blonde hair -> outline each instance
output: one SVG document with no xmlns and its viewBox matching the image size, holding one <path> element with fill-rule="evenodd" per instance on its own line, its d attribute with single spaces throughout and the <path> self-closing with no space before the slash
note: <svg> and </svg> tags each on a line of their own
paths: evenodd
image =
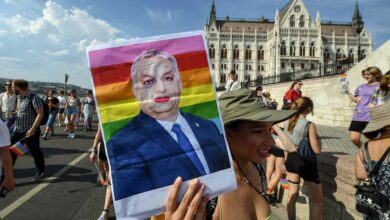
<svg viewBox="0 0 390 220">
<path fill-rule="evenodd" d="M 297 110 L 297 113 L 290 118 L 288 126 L 288 131 L 293 134 L 293 130 L 296 125 L 299 118 L 300 114 L 304 113 L 308 113 L 313 112 L 313 101 L 308 97 L 300 97 L 292 104 L 291 109 L 292 110 Z"/>
</svg>

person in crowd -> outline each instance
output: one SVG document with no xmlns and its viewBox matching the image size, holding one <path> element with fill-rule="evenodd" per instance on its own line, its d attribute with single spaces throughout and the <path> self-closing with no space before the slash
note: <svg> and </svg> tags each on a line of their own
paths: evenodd
<svg viewBox="0 0 390 220">
<path fill-rule="evenodd" d="M 44 103 L 48 104 L 48 96 L 49 98 L 48 92 L 49 94 L 49 89 L 46 89 L 43 94 L 41 98 Z"/>
<path fill-rule="evenodd" d="M 64 95 L 64 91 L 62 90 L 60 90 L 58 95 L 57 98 L 59 102 L 59 106 L 57 118 L 58 123 L 58 127 L 62 127 L 62 123 L 64 120 L 64 114 L 66 102 L 66 97 Z"/>
<path fill-rule="evenodd" d="M 132 87 L 135 98 L 140 108 L 140 112 L 135 117 L 108 140 L 107 147 L 114 189 L 115 198 L 120 199 L 169 185 L 175 180 L 177 176 L 181 176 L 184 181 L 219 171 L 230 167 L 227 151 L 223 135 L 214 122 L 188 113 L 182 112 L 179 107 L 182 90 L 182 82 L 176 59 L 172 55 L 160 50 L 145 50 L 134 59 L 131 70 Z"/>
<path fill-rule="evenodd" d="M 257 86 L 255 90 L 255 93 L 256 95 L 260 100 L 261 101 L 268 107 L 269 107 L 268 104 L 268 103 L 264 95 L 263 94 L 263 90 L 262 86 Z"/>
<path fill-rule="evenodd" d="M 95 111 L 95 102 L 91 90 L 89 90 L 86 92 L 86 96 L 83 100 L 82 103 L 82 107 L 84 118 L 84 131 L 88 131 L 92 129 L 92 118 Z"/>
<path fill-rule="evenodd" d="M 381 78 L 380 82 L 380 86 L 379 86 L 371 97 L 369 105 L 369 107 L 372 107 L 383 104 L 384 103 L 390 101 L 390 71 L 389 71 Z"/>
<path fill-rule="evenodd" d="M 68 138 L 74 139 L 76 137 L 75 132 L 75 121 L 81 112 L 81 103 L 78 97 L 77 96 L 75 88 L 70 91 L 70 95 L 67 98 L 66 107 L 68 124 L 69 132 Z"/>
<path fill-rule="evenodd" d="M 102 212 L 98 220 L 106 220 L 108 219 L 109 209 L 112 202 L 112 193 L 111 189 L 110 172 L 106 154 L 105 151 L 104 140 L 103 142 L 102 134 L 100 126 L 99 125 L 90 154 L 90 161 L 94 163 L 96 159 L 98 159 L 99 175 L 107 184 L 105 184 L 106 186 L 105 200 Z"/>
<path fill-rule="evenodd" d="M 33 176 L 33 181 L 38 181 L 45 177 L 45 161 L 44 156 L 40 147 L 40 129 L 39 125 L 43 117 L 43 104 L 39 97 L 35 93 L 30 92 L 28 82 L 22 79 L 17 79 L 13 81 L 12 87 L 16 95 L 18 95 L 17 100 L 17 111 L 15 125 L 15 131 L 11 139 L 11 145 L 15 144 L 15 143 L 24 138 L 24 143 L 27 145 L 34 160 L 37 171 L 34 177 Z M 11 152 L 14 165 L 18 156 L 15 153 Z"/>
<path fill-rule="evenodd" d="M 264 91 L 263 96 L 264 96 L 268 106 L 269 106 L 270 109 L 272 109 L 276 110 L 278 106 L 278 104 L 274 98 L 273 100 L 269 91 Z"/>
<path fill-rule="evenodd" d="M 1 175 L 0 184 L 0 197 L 6 193 L 5 191 L 9 192 L 13 190 L 15 186 L 15 180 L 13 174 L 12 164 L 12 160 L 9 149 L 10 143 L 10 136 L 8 128 L 5 123 L 1 120 L 0 121 L 0 177 Z M 3 168 L 4 170 L 4 176 L 2 173 Z"/>
<path fill-rule="evenodd" d="M 296 219 L 296 204 L 299 194 L 300 181 L 301 177 L 305 182 L 309 193 L 309 219 L 323 219 L 323 192 L 317 168 L 317 162 L 311 162 L 298 156 L 297 152 L 289 152 L 285 164 L 287 172 L 288 188 L 288 198 L 287 203 L 288 219 Z M 286 134 L 297 147 L 300 141 L 304 138 L 306 127 L 308 125 L 308 137 L 312 150 L 318 155 L 321 151 L 321 147 L 319 139 L 318 140 L 316 125 L 306 119 L 307 114 L 313 113 L 313 103 L 311 99 L 307 97 L 299 97 L 292 105 L 291 110 L 297 110 L 297 113 L 287 121 L 278 125 L 284 129 Z"/>
<path fill-rule="evenodd" d="M 355 163 L 355 174 L 358 180 L 362 181 L 366 180 L 369 172 L 375 165 L 390 147 L 390 102 L 386 102 L 370 109 L 371 119 L 362 133 L 369 139 L 359 151 L 356 156 Z M 390 153 L 388 153 L 378 170 L 371 179 L 381 194 L 390 199 L 390 187 L 389 183 L 390 179 Z M 387 218 L 380 218 L 383 219 L 388 219 L 390 216 L 390 210 L 383 215 L 387 215 Z M 364 219 L 377 219 L 375 218 L 369 218 L 372 216 L 368 216 Z"/>
<path fill-rule="evenodd" d="M 7 127 L 10 128 L 14 123 L 15 118 L 16 102 L 17 102 L 16 97 L 12 89 L 12 80 L 7 80 L 5 86 L 6 91 L 0 94 L 0 119 L 1 119 L 6 122 Z"/>
<path fill-rule="evenodd" d="M 301 80 L 297 80 L 299 81 L 294 81 L 289 89 L 285 94 L 283 100 L 283 104 L 288 103 L 294 103 L 294 101 L 301 97 L 302 97 L 302 93 L 301 88 L 303 84 Z"/>
<path fill-rule="evenodd" d="M 46 128 L 44 133 L 42 137 L 45 141 L 46 139 L 47 141 L 48 135 L 53 136 L 54 134 L 54 124 L 58 113 L 59 105 L 59 100 L 53 95 L 55 95 L 55 91 L 49 91 L 48 94 L 48 98 L 49 116 L 46 124 Z M 49 133 L 50 131 L 50 135 Z"/>
<path fill-rule="evenodd" d="M 362 71 L 362 75 L 367 82 L 358 86 L 353 94 L 348 90 L 346 90 L 346 93 L 351 100 L 357 104 L 353 112 L 352 120 L 349 129 L 350 132 L 349 135 L 350 140 L 358 147 L 360 148 L 361 144 L 361 133 L 369 122 L 371 118 L 369 112 L 369 103 L 370 99 L 380 84 L 379 82 L 382 76 L 380 69 L 376 67 L 370 67 Z"/>
<path fill-rule="evenodd" d="M 219 97 L 221 112 L 227 139 L 232 155 L 235 174 L 237 182 L 237 190 L 219 195 L 216 201 L 216 208 L 211 219 L 224 219 L 226 215 L 231 219 L 269 219 L 271 211 L 264 195 L 266 191 L 262 186 L 263 179 L 260 177 L 265 175 L 260 173 L 257 164 L 262 164 L 269 155 L 269 151 L 275 143 L 271 133 L 271 129 L 274 124 L 285 120 L 293 115 L 296 111 L 269 110 L 267 106 L 256 97 L 252 95 L 252 91 L 247 89 L 243 89 L 224 93 Z M 282 133 L 281 129 L 277 129 L 277 132 Z"/>
<path fill-rule="evenodd" d="M 226 91 L 232 91 L 237 90 L 241 88 L 241 83 L 238 79 L 238 75 L 236 74 L 235 70 L 231 70 L 229 74 L 229 78 L 230 78 L 227 83 L 225 87 Z"/>
</svg>

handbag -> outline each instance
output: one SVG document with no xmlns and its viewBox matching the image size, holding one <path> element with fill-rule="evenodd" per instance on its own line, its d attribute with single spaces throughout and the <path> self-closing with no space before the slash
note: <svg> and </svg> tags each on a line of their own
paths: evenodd
<svg viewBox="0 0 390 220">
<path fill-rule="evenodd" d="M 299 142 L 297 150 L 297 154 L 302 158 L 307 161 L 313 163 L 317 161 L 317 156 L 313 150 L 310 143 L 309 136 L 309 127 L 311 122 L 309 122 L 305 125 L 304 136 L 303 134 L 303 139 Z"/>
<path fill-rule="evenodd" d="M 378 171 L 384 160 L 390 151 L 390 146 L 372 169 L 371 164 L 371 159 L 368 152 L 367 141 L 364 146 L 364 150 L 363 152 L 368 162 L 369 173 L 366 180 L 360 185 L 354 185 L 357 190 L 355 194 L 356 202 L 356 210 L 361 213 L 373 218 L 378 219 L 389 219 L 389 213 L 388 212 L 390 208 L 390 203 L 389 199 L 378 190 L 376 185 L 372 180 L 372 178 L 376 173 Z"/>
</svg>

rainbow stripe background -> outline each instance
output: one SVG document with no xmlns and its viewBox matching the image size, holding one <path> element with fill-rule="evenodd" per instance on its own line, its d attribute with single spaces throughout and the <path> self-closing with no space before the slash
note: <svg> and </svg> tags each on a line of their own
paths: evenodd
<svg viewBox="0 0 390 220">
<path fill-rule="evenodd" d="M 182 95 L 180 101 L 180 109 L 184 112 L 188 112 L 206 119 L 212 120 L 220 127 L 219 116 L 209 66 L 203 35 L 198 32 L 196 35 L 157 40 L 132 44 L 132 45 L 121 46 L 94 50 L 89 50 L 88 55 L 95 92 L 96 101 L 97 101 L 100 119 L 103 126 L 104 137 L 106 142 L 120 129 L 124 126 L 134 117 L 138 114 L 140 110 L 132 92 L 130 74 L 132 62 L 141 52 L 147 49 L 159 49 L 169 53 L 175 57 L 177 61 L 183 85 Z"/>
</svg>

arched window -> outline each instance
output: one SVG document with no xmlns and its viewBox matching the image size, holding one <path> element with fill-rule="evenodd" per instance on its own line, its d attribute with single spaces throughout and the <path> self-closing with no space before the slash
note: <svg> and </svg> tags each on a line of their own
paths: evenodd
<svg viewBox="0 0 390 220">
<path fill-rule="evenodd" d="M 350 61 L 353 61 L 354 59 L 353 49 L 349 49 L 349 52 L 348 57 Z"/>
<path fill-rule="evenodd" d="M 221 83 L 225 83 L 226 81 L 226 75 L 222 73 L 220 76 L 221 77 L 220 82 Z"/>
<path fill-rule="evenodd" d="M 283 41 L 281 42 L 280 51 L 280 55 L 286 55 L 286 46 L 285 41 Z"/>
<path fill-rule="evenodd" d="M 258 50 L 258 52 L 257 56 L 258 60 L 264 60 L 264 51 L 263 46 L 260 46 Z"/>
<path fill-rule="evenodd" d="M 290 27 L 295 27 L 295 17 L 296 16 L 292 15 L 290 17 Z"/>
<path fill-rule="evenodd" d="M 238 45 L 235 45 L 235 46 L 233 50 L 233 59 L 239 59 L 239 52 Z"/>
<path fill-rule="evenodd" d="M 309 56 L 311 57 L 315 57 L 315 44 L 316 43 L 312 42 L 310 44 L 309 54 L 310 52 Z"/>
<path fill-rule="evenodd" d="M 290 45 L 290 56 L 295 56 L 295 43 L 293 40 Z"/>
<path fill-rule="evenodd" d="M 252 58 L 252 52 L 249 45 L 248 45 L 245 52 L 245 59 L 247 60 L 251 60 Z"/>
<path fill-rule="evenodd" d="M 226 59 L 227 57 L 227 49 L 225 44 L 223 44 L 221 51 L 221 57 L 222 59 Z"/>
<path fill-rule="evenodd" d="M 301 42 L 300 45 L 300 49 L 299 56 L 305 56 L 305 46 L 304 42 Z"/>
<path fill-rule="evenodd" d="M 340 48 L 337 48 L 336 53 L 336 60 L 343 58 L 342 57 L 342 53 Z"/>
<path fill-rule="evenodd" d="M 324 59 L 325 63 L 329 63 L 330 61 L 330 54 L 328 49 L 326 48 L 324 51 Z"/>
<path fill-rule="evenodd" d="M 362 49 L 361 52 L 361 59 L 364 59 L 366 57 L 366 53 L 364 49 Z"/>
<path fill-rule="evenodd" d="M 211 44 L 210 47 L 209 52 L 210 58 L 215 58 L 215 49 L 213 44 Z"/>
<path fill-rule="evenodd" d="M 304 27 L 305 25 L 305 20 L 304 15 L 301 15 L 299 21 L 299 27 Z"/>
</svg>

